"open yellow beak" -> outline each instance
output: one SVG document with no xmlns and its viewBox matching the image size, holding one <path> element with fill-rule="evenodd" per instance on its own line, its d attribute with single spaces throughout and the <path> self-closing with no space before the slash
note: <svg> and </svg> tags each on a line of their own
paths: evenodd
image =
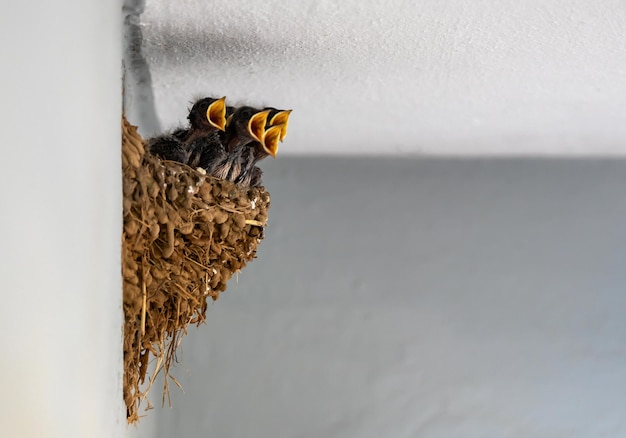
<svg viewBox="0 0 626 438">
<path fill-rule="evenodd" d="M 226 105 L 225 101 L 226 97 L 222 97 L 209 105 L 206 115 L 208 120 L 211 125 L 224 132 L 226 125 Z"/>
<path fill-rule="evenodd" d="M 281 125 L 282 127 L 280 138 L 281 143 L 286 136 L 287 132 L 288 120 L 292 110 L 284 110 L 286 111 L 281 111 L 274 115 L 270 121 L 270 126 L 274 126 Z"/>
<path fill-rule="evenodd" d="M 267 122 L 267 118 L 269 114 L 270 110 L 267 110 L 256 113 L 250 119 L 248 123 L 248 131 L 254 139 L 263 144 L 263 142 L 265 131 L 265 126 Z"/>
<path fill-rule="evenodd" d="M 265 132 L 262 144 L 265 151 L 274 158 L 276 157 L 278 151 L 279 141 L 282 130 L 282 126 L 272 126 Z"/>
</svg>

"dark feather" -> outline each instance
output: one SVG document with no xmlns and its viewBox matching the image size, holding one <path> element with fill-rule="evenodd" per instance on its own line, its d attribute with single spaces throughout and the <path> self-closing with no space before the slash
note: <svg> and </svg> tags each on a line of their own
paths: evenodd
<svg viewBox="0 0 626 438">
<path fill-rule="evenodd" d="M 149 151 L 154 155 L 155 155 L 162 159 L 186 163 L 187 159 L 187 151 L 183 144 L 173 135 L 164 135 L 150 139 L 147 143 Z"/>
</svg>

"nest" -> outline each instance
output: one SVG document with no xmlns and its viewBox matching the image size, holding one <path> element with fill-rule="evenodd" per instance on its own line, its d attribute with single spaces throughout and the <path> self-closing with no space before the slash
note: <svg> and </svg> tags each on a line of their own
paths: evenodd
<svg viewBox="0 0 626 438">
<path fill-rule="evenodd" d="M 123 210 L 124 227 L 122 245 L 123 303 L 125 317 L 124 336 L 124 368 L 123 391 L 129 424 L 138 421 L 140 404 L 146 399 L 149 408 L 150 404 L 146 396 L 157 374 L 162 371 L 164 375 L 163 402 L 168 394 L 168 387 L 170 380 L 180 386 L 170 372 L 176 349 L 189 324 L 201 324 L 205 319 L 208 299 L 216 300 L 226 288 L 227 281 L 249 261 L 255 257 L 257 246 L 263 237 L 271 197 L 263 188 L 242 188 L 230 182 L 213 178 L 180 163 L 162 160 L 146 152 L 144 143 L 134 127 L 122 118 Z M 153 362 L 154 370 L 146 382 L 149 362 Z"/>
</svg>

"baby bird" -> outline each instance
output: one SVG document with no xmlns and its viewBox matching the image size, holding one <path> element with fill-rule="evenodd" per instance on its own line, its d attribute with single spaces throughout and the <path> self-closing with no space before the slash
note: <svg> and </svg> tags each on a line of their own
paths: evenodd
<svg viewBox="0 0 626 438">
<path fill-rule="evenodd" d="M 206 168 L 213 158 L 221 153 L 223 148 L 218 133 L 225 130 L 226 120 L 226 111 L 225 96 L 220 99 L 210 98 L 204 98 L 195 102 L 188 116 L 190 127 L 186 130 L 180 130 L 174 133 L 175 136 L 177 133 L 187 152 L 187 157 L 186 164 L 193 168 L 200 167 Z"/>
<path fill-rule="evenodd" d="M 264 134 L 264 130 L 267 123 L 267 117 L 270 110 L 259 110 L 248 106 L 244 106 L 235 109 L 228 119 L 226 130 L 220 137 L 228 154 L 240 146 L 255 141 L 261 142 Z"/>
<path fill-rule="evenodd" d="M 262 143 L 255 142 L 246 146 L 250 151 L 242 162 L 240 174 L 234 182 L 246 186 L 251 186 L 255 187 L 261 185 L 262 170 L 255 164 L 268 156 L 276 157 L 278 149 L 278 145 L 282 129 L 282 125 L 272 127 L 265 131 Z"/>
<path fill-rule="evenodd" d="M 215 177 L 231 181 L 235 181 L 242 172 L 242 166 L 246 158 L 249 153 L 246 147 L 249 144 L 262 142 L 265 135 L 264 128 L 266 124 L 268 111 L 263 111 L 247 106 L 236 108 L 228 119 L 226 131 L 220 136 L 226 153 L 221 159 L 217 160 L 214 166 L 207 171 Z"/>
<path fill-rule="evenodd" d="M 157 156 L 162 159 L 174 161 L 182 163 L 186 163 L 188 156 L 187 151 L 183 144 L 175 134 L 167 134 L 156 137 L 147 140 L 147 146 L 150 153 Z"/>
<path fill-rule="evenodd" d="M 202 98 L 195 102 L 188 115 L 189 125 L 188 129 L 179 129 L 171 133 L 148 140 L 149 151 L 163 159 L 172 160 L 187 164 L 194 168 L 199 166 L 208 153 L 204 152 L 222 147 L 217 132 L 225 130 L 226 114 L 225 96 L 220 99 L 210 98 Z"/>
<path fill-rule="evenodd" d="M 194 168 L 201 167 L 215 177 L 231 181 L 239 185 L 256 187 L 261 185 L 262 171 L 256 164 L 268 156 L 276 157 L 279 142 L 283 141 L 286 135 L 288 122 L 291 110 L 281 110 L 269 107 L 262 110 L 247 106 L 237 108 L 225 105 L 225 97 L 218 99 L 208 97 L 197 100 L 193 105 L 188 116 L 189 126 L 155 138 L 148 140 L 149 151 L 163 159 L 178 161 Z"/>
<path fill-rule="evenodd" d="M 235 148 L 232 153 L 217 166 L 214 172 L 214 176 L 231 181 L 244 186 L 257 186 L 261 185 L 261 179 L 262 171 L 254 164 L 268 156 L 275 157 L 278 149 L 278 144 L 281 130 L 281 126 L 275 126 L 264 132 L 261 142 L 255 141 L 241 144 Z"/>
</svg>

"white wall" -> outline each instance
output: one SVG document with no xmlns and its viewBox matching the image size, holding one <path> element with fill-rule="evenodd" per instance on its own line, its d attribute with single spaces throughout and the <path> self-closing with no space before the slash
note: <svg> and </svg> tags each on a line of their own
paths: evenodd
<svg viewBox="0 0 626 438">
<path fill-rule="evenodd" d="M 193 95 L 225 95 L 234 101 L 294 108 L 289 136 L 280 154 L 364 154 L 387 155 L 412 154 L 472 155 L 582 155 L 625 154 L 626 60 L 623 43 L 626 38 L 626 11 L 623 0 L 430 0 L 408 1 L 355 0 L 265 0 L 189 1 L 148 0 L 141 21 L 144 38 L 143 49 L 151 74 L 154 100 L 152 111 L 139 125 L 145 134 L 158 130 L 153 118 L 155 111 L 162 128 L 170 128 L 183 121 Z"/>
<path fill-rule="evenodd" d="M 2 125 L 2 158 L 0 162 L 0 185 L 3 189 L 0 223 L 0 293 L 2 297 L 0 308 L 0 389 L 0 437 L 112 437 L 124 434 L 126 421 L 121 392 L 122 325 L 120 255 L 121 215 L 120 126 L 121 104 L 121 46 L 120 5 L 116 2 L 92 2 L 65 0 L 53 2 L 13 2 L 3 5 L 0 21 L 0 53 L 3 90 L 0 105 Z"/>
<path fill-rule="evenodd" d="M 264 163 L 265 179 L 273 198 L 269 224 L 258 254 L 207 313 L 207 326 L 192 328 L 183 340 L 176 373 L 186 393 L 173 389 L 173 408 L 153 409 L 130 436 L 145 438 L 213 436 L 222 438 L 307 437 L 358 438 L 378 437 L 475 438 L 589 438 L 626 436 L 626 324 L 623 311 L 626 307 L 626 203 L 622 195 L 626 180 L 626 161 L 510 160 L 418 160 L 281 158 Z M 151 399 L 159 406 L 161 394 L 155 386 Z"/>
</svg>

